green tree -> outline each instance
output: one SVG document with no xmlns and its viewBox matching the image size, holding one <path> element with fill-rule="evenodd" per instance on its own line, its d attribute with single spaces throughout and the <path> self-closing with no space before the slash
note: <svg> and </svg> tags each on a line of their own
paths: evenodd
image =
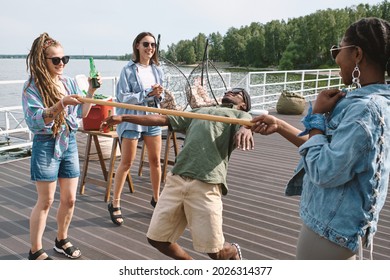
<svg viewBox="0 0 390 280">
<path fill-rule="evenodd" d="M 179 62 L 183 62 L 187 64 L 194 64 L 196 61 L 196 57 L 194 47 L 192 41 L 188 40 L 181 40 L 177 45 L 176 49 L 177 57 L 177 61 Z"/>
<path fill-rule="evenodd" d="M 246 49 L 246 54 L 248 65 L 248 66 L 261 67 L 265 66 L 264 61 L 264 46 L 265 42 L 264 37 L 262 30 L 258 30 L 247 42 Z"/>
<path fill-rule="evenodd" d="M 300 46 L 299 46 L 293 42 L 291 42 L 287 47 L 287 48 L 283 54 L 281 60 L 280 59 L 279 69 L 282 70 L 290 70 L 295 69 L 295 66 L 299 63 L 300 59 L 300 54 L 299 56 L 300 50 Z"/>
<path fill-rule="evenodd" d="M 377 5 L 378 6 L 374 6 L 373 11 L 374 9 L 373 13 L 375 13 L 375 16 L 380 17 L 384 19 L 389 21 L 390 19 L 390 3 L 387 1 L 383 1 L 382 3 Z"/>
<path fill-rule="evenodd" d="M 170 44 L 172 45 L 168 45 L 168 49 L 166 53 L 165 52 L 165 57 L 169 60 L 175 63 L 178 61 L 177 58 L 176 49 L 176 45 L 174 44 Z"/>
<path fill-rule="evenodd" d="M 278 65 L 280 59 L 284 50 L 285 50 L 288 43 L 288 37 L 286 33 L 286 24 L 284 21 L 280 22 L 280 21 L 275 20 L 268 23 L 264 26 L 264 52 L 263 56 L 264 60 L 264 64 L 268 66 L 271 65 Z"/>
<path fill-rule="evenodd" d="M 202 61 L 206 44 L 206 35 L 202 33 L 200 33 L 192 40 L 194 48 L 196 59 L 196 61 Z"/>
<path fill-rule="evenodd" d="M 210 60 L 219 61 L 223 61 L 224 57 L 223 37 L 222 36 L 219 32 L 215 33 L 211 33 L 209 36 L 209 58 Z"/>
<path fill-rule="evenodd" d="M 261 67 L 278 66 L 283 69 L 315 68 L 334 64 L 330 57 L 329 52 L 330 46 L 340 44 L 347 26 L 363 17 L 376 16 L 390 21 L 390 3 L 385 0 L 377 5 L 361 4 L 355 5 L 341 9 L 333 9 L 319 10 L 314 13 L 301 17 L 289 19 L 288 22 L 275 20 L 262 24 L 255 22 L 239 28 L 231 27 L 224 36 L 217 32 L 209 34 L 209 58 L 218 61 L 225 61 L 237 66 L 250 66 Z M 200 33 L 191 40 L 181 41 L 168 47 L 167 55 L 173 62 L 200 61 L 203 57 L 206 38 L 205 34 Z M 192 43 L 192 49 L 188 42 Z"/>
<path fill-rule="evenodd" d="M 244 36 L 240 34 L 239 30 L 235 28 L 230 28 L 225 36 L 223 41 L 223 45 L 225 50 L 225 61 L 227 61 L 234 65 L 239 66 L 243 66 L 244 64 L 245 52 L 246 44 Z"/>
</svg>

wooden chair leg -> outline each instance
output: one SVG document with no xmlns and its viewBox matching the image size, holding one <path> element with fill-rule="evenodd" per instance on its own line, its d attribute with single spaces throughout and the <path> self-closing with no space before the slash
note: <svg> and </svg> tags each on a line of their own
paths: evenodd
<svg viewBox="0 0 390 280">
<path fill-rule="evenodd" d="M 133 183 L 132 178 L 130 172 L 130 170 L 128 174 L 127 173 L 126 181 L 128 182 L 129 188 L 130 193 L 134 193 L 135 192 Z"/>
<path fill-rule="evenodd" d="M 94 138 L 95 145 L 97 152 L 97 153 L 103 174 L 105 181 L 107 181 L 107 176 L 108 172 L 106 166 L 103 156 L 102 151 L 100 146 L 98 137 L 97 135 L 93 135 L 93 140 Z"/>
<path fill-rule="evenodd" d="M 85 146 L 84 162 L 81 176 L 79 192 L 80 194 L 84 194 L 85 190 L 85 186 L 88 167 L 89 162 L 91 145 L 92 141 L 92 135 L 88 134 L 87 139 L 86 148 Z"/>
<path fill-rule="evenodd" d="M 116 137 L 114 140 L 113 138 L 111 153 L 110 161 L 109 166 L 108 173 L 106 177 L 106 181 L 107 181 L 105 197 L 104 201 L 106 202 L 109 200 L 111 192 L 111 188 L 114 175 L 114 169 L 116 157 L 116 152 L 117 148 L 118 140 Z"/>
<path fill-rule="evenodd" d="M 166 140 L 165 150 L 163 162 L 161 177 L 161 182 L 164 183 L 166 178 L 168 164 L 169 162 L 170 141 L 171 140 L 172 132 L 169 130 L 168 129 Z"/>
<path fill-rule="evenodd" d="M 175 158 L 176 158 L 179 152 L 178 142 L 176 136 L 176 132 L 172 132 L 172 137 L 174 150 Z"/>
</svg>

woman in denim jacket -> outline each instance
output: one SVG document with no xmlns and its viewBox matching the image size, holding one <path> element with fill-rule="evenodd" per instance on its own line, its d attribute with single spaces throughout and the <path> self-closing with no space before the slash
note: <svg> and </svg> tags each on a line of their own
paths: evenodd
<svg viewBox="0 0 390 280">
<path fill-rule="evenodd" d="M 163 72 L 159 66 L 158 56 L 156 50 L 156 41 L 154 35 L 148 32 L 142 32 L 134 39 L 133 46 L 133 59 L 122 69 L 116 91 L 116 101 L 122 103 L 158 107 L 163 95 Z M 142 136 L 147 149 L 150 168 L 150 177 L 153 190 L 153 195 L 151 201 L 153 208 L 158 200 L 160 191 L 161 169 L 160 161 L 161 147 L 161 128 L 158 126 L 147 127 L 131 123 L 122 123 L 117 126 L 117 131 L 121 144 L 121 159 L 115 174 L 114 187 L 114 193 L 111 201 L 108 205 L 110 216 L 113 223 L 120 226 L 123 222 L 123 218 L 120 206 L 120 198 L 127 175 L 135 158 L 138 144 L 138 139 Z M 118 115 L 128 114 L 137 115 L 144 115 L 148 112 L 117 108 L 115 113 Z"/>
<path fill-rule="evenodd" d="M 310 105 L 308 114 L 302 121 L 306 129 L 304 132 L 273 116 L 259 116 L 254 118 L 252 130 L 265 135 L 277 132 L 298 147 L 301 160 L 294 176 L 287 185 L 286 195 L 301 195 L 300 206 L 300 215 L 303 225 L 299 236 L 296 255 L 297 259 L 355 259 L 358 252 L 361 259 L 363 245 L 371 247 L 371 259 L 373 247 L 373 237 L 376 231 L 380 212 L 385 202 L 388 190 L 390 159 L 390 89 L 385 80 L 385 70 L 390 75 L 390 24 L 386 21 L 376 18 L 364 18 L 352 24 L 347 30 L 339 46 L 332 47 L 331 54 L 340 68 L 340 75 L 344 83 L 354 89 L 346 91 L 334 89 L 321 91 L 312 109 Z"/>
</svg>

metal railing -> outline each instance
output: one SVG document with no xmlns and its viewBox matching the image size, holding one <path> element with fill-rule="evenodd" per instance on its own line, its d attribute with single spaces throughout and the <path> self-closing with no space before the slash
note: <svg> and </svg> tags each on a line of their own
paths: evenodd
<svg viewBox="0 0 390 280">
<path fill-rule="evenodd" d="M 313 70 L 268 71 L 256 72 L 249 72 L 242 78 L 238 81 L 234 81 L 232 76 L 235 73 L 222 73 L 227 75 L 227 87 L 234 87 L 240 86 L 246 88 L 251 97 L 253 109 L 270 109 L 275 108 L 279 97 L 283 90 L 299 93 L 308 101 L 314 99 L 318 92 L 324 89 L 335 88 L 339 88 L 343 86 L 341 79 L 338 74 L 339 69 L 317 69 Z M 30 148 L 32 144 L 32 135 L 24 121 L 24 116 L 22 106 L 7 107 L 0 108 L 0 152 L 17 148 Z M 118 77 L 115 76 L 111 77 L 103 77 L 103 81 L 110 81 L 110 83 L 105 83 L 106 90 L 110 92 L 111 96 L 115 101 L 115 93 Z M 26 81 L 15 80 L 13 81 L 0 81 L 0 85 L 22 84 Z M 183 97 L 186 93 L 178 93 Z"/>
<path fill-rule="evenodd" d="M 339 75 L 339 69 L 316 69 L 312 70 L 301 70 L 279 71 L 249 72 L 245 79 L 245 84 L 246 88 L 250 94 L 252 101 L 252 107 L 264 109 L 275 108 L 280 95 L 284 91 L 288 91 L 298 93 L 304 97 L 307 101 L 315 99 L 316 96 L 321 90 L 333 88 L 339 88 L 344 86 Z"/>
<path fill-rule="evenodd" d="M 24 114 L 22 106 L 12 106 L 8 107 L 0 107 L 0 152 L 16 149 L 27 149 L 31 148 L 32 144 L 32 134 L 26 124 L 24 120 Z M 103 81 L 106 80 L 112 82 L 106 85 L 106 86 L 113 96 L 115 96 L 115 91 L 116 85 L 118 81 L 118 77 L 115 76 L 111 77 L 102 77 Z M 24 84 L 25 80 L 14 80 L 10 81 L 0 81 L 0 85 L 15 85 Z M 1 86 L 0 91 L 1 93 Z"/>
</svg>

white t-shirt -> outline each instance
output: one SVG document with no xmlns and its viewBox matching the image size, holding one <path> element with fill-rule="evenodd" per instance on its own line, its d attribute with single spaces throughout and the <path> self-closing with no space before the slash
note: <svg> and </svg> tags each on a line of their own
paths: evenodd
<svg viewBox="0 0 390 280">
<path fill-rule="evenodd" d="M 146 66 L 142 65 L 139 63 L 137 63 L 138 73 L 139 76 L 142 84 L 145 90 L 150 88 L 157 83 L 156 79 L 153 73 L 153 71 L 151 65 Z"/>
</svg>

